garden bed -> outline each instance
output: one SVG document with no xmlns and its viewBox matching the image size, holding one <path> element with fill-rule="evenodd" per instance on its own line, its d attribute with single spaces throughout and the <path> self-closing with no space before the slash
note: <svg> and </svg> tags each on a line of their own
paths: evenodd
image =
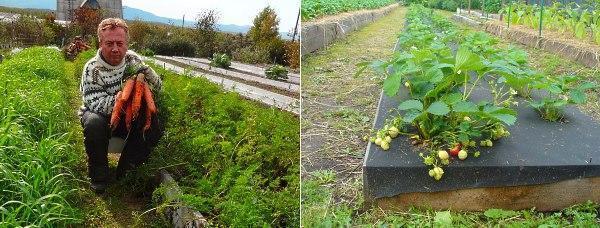
<svg viewBox="0 0 600 228">
<path fill-rule="evenodd" d="M 600 181 L 600 142 L 596 139 L 600 132 L 600 124 L 575 108 L 568 106 L 563 109 L 561 121 L 549 122 L 540 117 L 540 113 L 527 105 L 563 92 L 555 80 L 568 80 L 566 76 L 555 79 L 531 71 L 526 64 L 526 53 L 513 49 L 499 49 L 485 33 L 467 33 L 460 37 L 452 24 L 438 16 L 426 16 L 429 9 L 414 7 L 409 14 L 409 21 L 417 23 L 408 25 L 398 42 L 396 57 L 386 62 L 378 61 L 371 63 L 380 71 L 390 70 L 384 82 L 384 92 L 390 96 L 381 95 L 374 126 L 378 130 L 376 137 L 371 137 L 363 167 L 364 192 L 366 200 L 385 208 L 408 208 L 412 206 L 422 206 L 436 209 L 481 210 L 492 208 L 521 209 L 535 207 L 539 210 L 555 210 L 590 200 L 600 202 L 600 193 L 596 190 Z M 552 87 L 562 91 L 534 90 L 526 101 L 511 87 L 511 92 L 502 93 L 499 84 L 517 77 L 521 80 L 531 80 L 536 88 Z M 505 103 L 495 94 L 514 94 Z M 448 156 L 454 150 L 463 161 Z M 472 127 L 481 121 L 486 124 L 476 130 Z M 447 68 L 436 75 L 434 69 Z M 501 110 L 502 114 L 495 118 L 493 113 Z M 560 98 L 565 101 L 572 99 L 568 95 Z M 513 67 L 515 71 L 505 71 L 506 67 Z M 516 85 L 508 81 L 503 87 Z M 564 196 L 547 199 L 548 195 Z M 438 50 L 436 55 L 431 54 L 434 47 Z M 484 64 L 481 58 L 485 58 L 490 61 Z M 435 33 L 438 38 L 425 35 Z M 446 95 L 436 95 L 445 90 Z M 477 84 L 481 79 L 487 83 Z M 445 40 L 441 44 L 435 40 Z M 498 123 L 503 125 L 497 130 Z M 567 88 L 563 81 L 562 88 Z"/>
<path fill-rule="evenodd" d="M 338 15 L 315 22 L 303 22 L 301 34 L 302 34 L 301 53 L 304 55 L 324 48 L 331 43 L 338 39 L 345 37 L 350 32 L 354 31 L 375 20 L 387 14 L 398 7 L 398 4 L 393 4 L 389 6 L 374 10 L 366 10 Z"/>
<path fill-rule="evenodd" d="M 212 82 L 221 85 L 225 90 L 234 91 L 247 98 L 261 102 L 267 105 L 282 109 L 299 115 L 299 100 L 294 98 L 283 95 L 259 88 L 235 81 L 220 77 L 208 74 L 204 74 L 199 72 L 193 71 L 188 72 L 182 67 L 158 60 L 155 59 L 154 62 L 163 68 L 171 70 L 181 74 L 190 73 L 195 76 L 201 76 L 206 78 Z"/>
<path fill-rule="evenodd" d="M 600 144 L 600 124 L 573 107 L 566 110 L 566 123 L 544 121 L 533 109 L 521 105 L 518 110 L 517 124 L 508 128 L 511 133 L 510 137 L 497 141 L 492 148 L 479 148 L 482 157 L 453 163 L 445 169 L 444 179 L 436 181 L 427 175 L 428 167 L 423 164 L 417 148 L 412 146 L 408 137 L 400 137 L 392 142 L 388 152 L 369 143 L 363 168 L 364 174 L 365 198 L 387 208 L 396 207 L 409 208 L 407 204 L 391 204 L 390 202 L 412 203 L 422 206 L 431 206 L 436 209 L 477 210 L 492 208 L 521 209 L 535 207 L 539 210 L 555 210 L 591 199 L 600 203 L 600 194 L 596 189 L 600 187 Z M 394 110 L 406 96 L 389 97 L 382 95 L 380 100 L 374 128 L 383 128 L 385 118 L 391 118 Z M 561 197 L 547 198 L 549 192 L 561 193 Z M 457 190 L 461 190 L 463 194 L 458 194 Z M 507 186 L 520 186 L 512 188 Z M 577 181 L 562 182 L 569 180 Z"/>
</svg>

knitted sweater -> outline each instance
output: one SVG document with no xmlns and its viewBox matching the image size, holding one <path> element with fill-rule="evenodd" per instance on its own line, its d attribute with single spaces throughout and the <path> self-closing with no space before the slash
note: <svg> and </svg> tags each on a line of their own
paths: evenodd
<svg viewBox="0 0 600 228">
<path fill-rule="evenodd" d="M 145 78 L 150 87 L 153 92 L 160 91 L 162 84 L 160 77 L 150 68 L 143 63 L 139 55 L 132 51 L 127 51 L 123 61 L 118 66 L 113 66 L 105 62 L 100 55 L 99 49 L 96 56 L 89 60 L 85 65 L 83 69 L 80 86 L 80 90 L 83 95 L 83 105 L 82 109 L 109 116 L 111 115 L 115 100 L 116 94 L 122 89 L 122 85 L 126 80 L 129 75 L 124 75 L 127 65 L 136 69 L 143 66 L 148 68 L 143 72 L 146 76 Z"/>
</svg>

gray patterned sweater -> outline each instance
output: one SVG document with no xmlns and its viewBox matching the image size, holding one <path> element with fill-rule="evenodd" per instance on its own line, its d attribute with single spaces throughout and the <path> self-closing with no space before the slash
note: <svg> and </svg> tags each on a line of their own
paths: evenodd
<svg viewBox="0 0 600 228">
<path fill-rule="evenodd" d="M 153 92 L 160 91 L 162 84 L 160 77 L 150 68 L 143 63 L 139 55 L 132 51 L 127 51 L 123 61 L 118 66 L 113 66 L 105 62 L 100 56 L 100 50 L 98 50 L 96 56 L 89 60 L 85 65 L 83 69 L 80 86 L 80 90 L 83 95 L 83 106 L 81 111 L 89 110 L 93 112 L 107 116 L 111 115 L 115 100 L 116 95 L 122 88 L 122 84 L 127 80 L 123 76 L 128 65 L 135 69 L 142 67 L 147 68 L 144 72 L 146 76 L 146 80 Z"/>
</svg>

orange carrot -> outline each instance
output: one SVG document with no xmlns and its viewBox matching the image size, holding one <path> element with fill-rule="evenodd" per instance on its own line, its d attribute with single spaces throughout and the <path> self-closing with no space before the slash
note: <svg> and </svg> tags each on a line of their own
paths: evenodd
<svg viewBox="0 0 600 228">
<path fill-rule="evenodd" d="M 157 109 L 155 103 L 153 99 L 153 96 L 149 86 L 147 85 L 145 85 L 144 98 L 145 101 L 148 109 L 152 112 L 150 113 L 157 113 Z"/>
<path fill-rule="evenodd" d="M 143 129 L 144 132 L 148 130 L 149 128 L 150 130 L 151 125 L 152 111 L 150 108 L 146 108 L 146 118 L 145 125 Z"/>
<path fill-rule="evenodd" d="M 131 101 L 128 101 L 126 105 L 125 120 L 127 129 L 129 132 L 131 128 L 131 124 L 133 120 L 133 114 Z"/>
<path fill-rule="evenodd" d="M 128 81 L 127 79 L 125 86 L 123 88 L 123 94 L 122 98 L 123 100 L 127 100 L 129 98 L 134 87 L 135 81 L 134 79 L 129 79 Z"/>
<path fill-rule="evenodd" d="M 139 74 L 141 75 L 138 75 L 137 80 L 135 85 L 135 89 L 133 98 L 131 106 L 132 106 L 133 118 L 134 119 L 136 119 L 141 106 L 141 104 L 144 92 L 144 86 L 143 75 Z"/>
<path fill-rule="evenodd" d="M 124 103 L 121 99 L 122 95 L 122 91 L 119 91 L 117 94 L 115 101 L 115 104 L 113 108 L 110 124 L 112 129 L 114 130 L 117 126 L 120 120 L 120 115 L 122 111 L 122 107 Z"/>
</svg>

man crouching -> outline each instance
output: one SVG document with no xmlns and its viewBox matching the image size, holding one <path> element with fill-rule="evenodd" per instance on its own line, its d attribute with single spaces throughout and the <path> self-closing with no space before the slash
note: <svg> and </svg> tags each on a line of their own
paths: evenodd
<svg viewBox="0 0 600 228">
<path fill-rule="evenodd" d="M 122 19 L 114 18 L 109 18 L 104 20 L 99 24 L 97 32 L 100 47 L 96 55 L 85 64 L 82 74 L 80 87 L 83 97 L 83 105 L 80 113 L 83 130 L 85 148 L 88 159 L 88 174 L 91 180 L 91 188 L 97 193 L 103 193 L 107 187 L 109 179 L 108 154 L 109 141 L 111 137 L 120 137 L 125 139 L 125 145 L 118 162 L 116 174 L 117 180 L 124 176 L 127 171 L 133 169 L 147 160 L 151 150 L 157 143 L 162 134 L 157 118 L 151 118 L 150 130 L 141 129 L 145 126 L 145 115 L 141 115 L 135 120 L 129 124 L 130 128 L 126 128 L 125 118 L 120 118 L 120 122 L 115 129 L 110 128 L 111 115 L 117 99 L 117 94 L 122 90 L 126 80 L 135 75 L 145 75 L 138 78 L 146 82 L 153 94 L 160 91 L 162 82 L 159 76 L 150 68 L 144 64 L 139 56 L 134 51 L 128 51 L 128 27 Z M 139 113 L 146 113 L 143 105 Z"/>
</svg>

